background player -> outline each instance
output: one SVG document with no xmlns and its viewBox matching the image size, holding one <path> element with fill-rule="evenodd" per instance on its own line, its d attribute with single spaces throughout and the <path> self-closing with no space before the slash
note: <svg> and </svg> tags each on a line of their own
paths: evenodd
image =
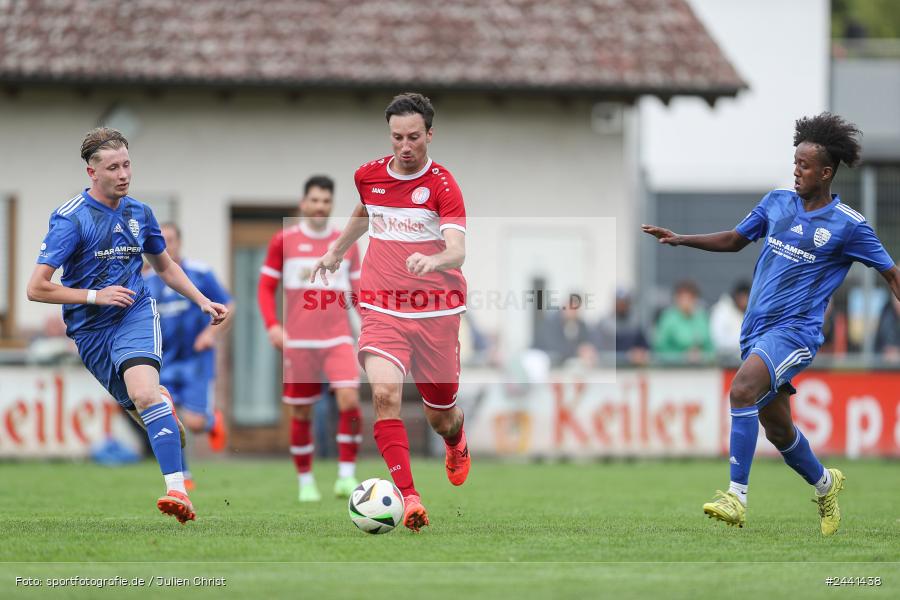
<svg viewBox="0 0 900 600">
<path fill-rule="evenodd" d="M 299 209 L 301 220 L 299 225 L 284 229 L 272 238 L 261 273 L 258 289 L 258 302 L 272 345 L 284 352 L 283 401 L 291 407 L 291 451 L 298 474 L 300 502 L 317 501 L 321 499 L 312 471 L 314 448 L 311 427 L 313 405 L 321 397 L 323 375 L 335 394 L 339 412 L 337 435 L 338 457 L 338 476 L 333 493 L 346 498 L 358 484 L 355 475 L 355 461 L 361 438 L 361 417 L 358 392 L 359 377 L 347 309 L 352 303 L 348 293 L 358 294 L 359 270 L 359 254 L 355 243 L 339 265 L 335 281 L 329 289 L 309 281 L 316 260 L 341 233 L 327 224 L 333 205 L 334 181 L 327 176 L 314 176 L 306 181 Z M 276 292 L 280 280 L 283 286 L 285 325 L 279 323 L 276 313 Z"/>
<path fill-rule="evenodd" d="M 224 450 L 226 443 L 226 433 L 222 413 L 214 407 L 215 345 L 218 337 L 228 330 L 234 310 L 232 299 L 206 264 L 183 258 L 181 253 L 182 239 L 180 230 L 175 223 L 163 223 L 161 230 L 169 256 L 177 263 L 200 292 L 213 301 L 227 306 L 229 316 L 219 325 L 211 325 L 207 316 L 201 309 L 167 286 L 159 276 L 151 270 L 145 279 L 151 295 L 155 299 L 163 340 L 163 367 L 160 376 L 161 383 L 170 392 L 183 423 L 194 433 L 208 433 L 210 447 L 215 451 Z M 193 480 L 187 465 L 187 449 L 182 452 L 182 469 L 187 490 L 193 489 Z"/>
<path fill-rule="evenodd" d="M 812 451 L 807 440 L 791 420 L 790 396 L 796 392 L 791 383 L 793 376 L 809 366 L 823 340 L 822 331 L 824 313 L 833 292 L 840 286 L 854 260 L 877 269 L 888 283 L 894 295 L 900 299 L 900 272 L 863 216 L 829 192 L 840 161 L 851 167 L 860 160 L 859 129 L 835 115 L 827 113 L 797 121 L 794 137 L 794 190 L 776 190 L 766 195 L 755 209 L 732 231 L 701 235 L 679 235 L 660 227 L 645 225 L 641 229 L 668 245 L 683 245 L 711 251 L 737 251 L 760 238 L 766 239 L 755 268 L 751 293 L 741 332 L 742 364 L 731 384 L 730 489 L 703 506 L 709 516 L 737 526 L 744 526 L 750 470 L 761 422 L 768 440 L 781 452 L 786 463 L 815 488 L 822 534 L 831 535 L 839 528 L 841 516 L 836 495 L 842 490 L 845 478 L 838 469 L 825 469 Z"/>
<path fill-rule="evenodd" d="M 83 363 L 120 405 L 143 423 L 165 480 L 167 493 L 156 504 L 163 513 L 172 515 L 183 523 L 196 517 L 183 484 L 181 428 L 173 408 L 162 396 L 158 378 L 162 359 L 162 340 L 156 306 L 141 275 L 142 253 L 167 285 L 193 301 L 218 325 L 227 317 L 227 307 L 209 300 L 192 284 L 179 265 L 170 259 L 152 209 L 127 195 L 132 173 L 127 140 L 116 129 L 98 128 L 87 133 L 80 148 L 92 186 L 55 209 L 27 290 L 29 300 L 62 305 L 68 336 L 75 341 Z M 62 286 L 50 281 L 55 271 L 63 267 Z"/>
<path fill-rule="evenodd" d="M 429 99 L 420 94 L 408 93 L 396 96 L 385 110 L 394 154 L 367 163 L 356 171 L 355 181 L 362 203 L 354 210 L 350 224 L 313 269 L 312 282 L 320 274 L 327 283 L 327 272 L 337 271 L 347 250 L 364 232 L 369 231 L 370 242 L 362 270 L 360 300 L 362 323 L 359 358 L 371 383 L 376 420 L 374 427 L 375 440 L 392 477 L 405 499 L 404 525 L 415 531 L 429 524 L 427 513 L 415 488 L 410 467 L 408 436 L 400 415 L 402 386 L 405 375 L 411 373 L 423 400 L 425 414 L 432 428 L 445 439 L 447 476 L 454 485 L 461 485 L 468 475 L 470 460 L 464 432 L 462 411 L 456 404 L 459 375 L 459 316 L 465 311 L 466 283 L 460 268 L 465 260 L 465 209 L 462 195 L 451 173 L 428 157 L 434 111 Z"/>
</svg>

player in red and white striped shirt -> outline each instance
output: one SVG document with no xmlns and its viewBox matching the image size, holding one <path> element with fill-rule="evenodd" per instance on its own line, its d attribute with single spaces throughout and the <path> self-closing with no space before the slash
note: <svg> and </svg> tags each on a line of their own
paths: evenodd
<svg viewBox="0 0 900 600">
<path fill-rule="evenodd" d="M 341 233 L 327 225 L 332 210 L 334 182 L 326 176 L 316 176 L 307 180 L 299 207 L 302 220 L 299 225 L 283 229 L 272 238 L 261 274 L 258 289 L 258 302 L 272 344 L 284 353 L 283 400 L 292 407 L 291 450 L 298 473 L 300 502 L 321 500 L 312 472 L 314 446 L 311 431 L 312 407 L 321 396 L 323 375 L 335 394 L 339 411 L 337 439 L 339 470 L 334 490 L 338 497 L 348 497 L 358 483 L 355 477 L 355 460 L 361 437 L 361 420 L 358 395 L 359 380 L 356 356 L 347 310 L 352 304 L 349 294 L 357 295 L 360 274 L 358 249 L 354 243 L 339 264 L 330 286 L 310 282 L 310 276 L 317 261 Z M 283 289 L 285 323 L 281 326 L 276 315 L 276 292 L 280 281 Z"/>
<path fill-rule="evenodd" d="M 420 94 L 410 93 L 396 96 L 386 110 L 394 154 L 368 163 L 357 169 L 355 180 L 361 200 L 347 228 L 313 268 L 311 282 L 319 275 L 328 282 L 328 272 L 339 272 L 344 256 L 362 234 L 369 232 L 370 242 L 363 265 L 359 299 L 362 328 L 359 344 L 359 359 L 371 383 L 376 420 L 374 427 L 375 441 L 405 502 L 404 524 L 415 532 L 430 522 L 414 484 L 410 467 L 408 438 L 400 414 L 402 384 L 406 374 L 411 374 L 423 399 L 425 413 L 433 429 L 445 439 L 447 476 L 453 485 L 461 485 L 468 475 L 470 460 L 463 427 L 463 413 L 456 404 L 459 376 L 459 329 L 461 314 L 465 311 L 466 283 L 460 268 L 465 260 L 465 209 L 462 195 L 451 173 L 428 157 L 434 111 L 429 100 Z"/>
</svg>

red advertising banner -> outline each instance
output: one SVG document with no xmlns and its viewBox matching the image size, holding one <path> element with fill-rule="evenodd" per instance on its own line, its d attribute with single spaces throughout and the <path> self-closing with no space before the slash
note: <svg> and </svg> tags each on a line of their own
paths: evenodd
<svg viewBox="0 0 900 600">
<path fill-rule="evenodd" d="M 102 387 L 84 369 L 0 368 L 0 458 L 19 458 L 38 457 L 71 458 L 88 456 L 92 445 L 110 438 L 120 441 L 137 450 L 141 448 L 139 440 L 129 424 L 124 412 Z"/>
<path fill-rule="evenodd" d="M 864 456 L 900 456 L 900 372 L 850 372 L 809 370 L 800 374 L 792 381 L 798 392 L 792 398 L 792 414 L 795 422 L 805 435 L 816 452 L 825 455 L 844 455 L 852 458 Z M 723 453 L 727 452 L 728 436 L 728 390 L 735 371 L 729 370 L 723 374 Z M 774 455 L 777 451 L 765 439 L 761 429 L 759 451 Z"/>
</svg>

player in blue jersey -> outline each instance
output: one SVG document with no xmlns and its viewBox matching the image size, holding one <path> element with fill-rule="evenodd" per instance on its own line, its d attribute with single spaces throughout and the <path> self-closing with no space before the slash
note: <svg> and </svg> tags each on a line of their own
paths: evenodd
<svg viewBox="0 0 900 600">
<path fill-rule="evenodd" d="M 797 391 L 791 385 L 792 378 L 810 364 L 823 341 L 822 330 L 824 314 L 832 294 L 843 281 L 854 260 L 879 271 L 896 297 L 900 298 L 900 272 L 863 216 L 829 192 L 840 161 L 852 168 L 860 160 L 859 129 L 834 114 L 824 113 L 797 121 L 794 137 L 794 190 L 771 191 L 734 230 L 704 235 L 680 235 L 656 226 L 642 225 L 643 231 L 672 246 L 682 245 L 717 252 L 737 252 L 755 240 L 763 240 L 741 333 L 742 364 L 731 383 L 730 488 L 702 507 L 707 515 L 733 525 L 745 525 L 749 474 L 761 422 L 768 440 L 780 451 L 786 463 L 815 488 L 822 534 L 831 535 L 839 529 L 841 515 L 836 496 L 844 487 L 845 476 L 837 469 L 824 468 L 791 418 L 790 396 Z"/>
<path fill-rule="evenodd" d="M 231 320 L 230 316 L 220 325 L 211 325 L 208 317 L 198 305 L 192 303 L 165 284 L 160 276 L 151 270 L 146 276 L 146 281 L 160 317 L 160 327 L 163 339 L 163 366 L 160 376 L 161 384 L 170 392 L 182 421 L 191 432 L 208 434 L 210 446 L 214 451 L 222 451 L 226 444 L 224 423 L 221 412 L 214 408 L 215 345 L 217 337 L 225 333 Z M 234 307 L 228 292 L 224 289 L 208 266 L 199 262 L 183 258 L 181 252 L 182 239 L 180 230 L 175 223 L 163 223 L 160 228 L 169 256 L 177 263 L 202 294 L 213 301 L 227 306 L 229 316 L 233 314 Z M 182 470 L 188 491 L 194 488 L 193 480 L 187 465 L 187 450 L 182 453 Z"/>
<path fill-rule="evenodd" d="M 166 494 L 157 500 L 159 511 L 176 517 L 182 524 L 196 516 L 185 489 L 182 467 L 183 432 L 172 407 L 159 386 L 159 371 L 162 361 L 162 339 L 156 305 L 141 275 L 142 253 L 167 285 L 193 301 L 218 325 L 228 316 L 226 307 L 207 298 L 192 284 L 179 265 L 170 259 L 152 209 L 127 195 L 132 173 L 127 140 L 115 129 L 97 128 L 87 133 L 80 148 L 92 186 L 59 206 L 51 215 L 49 227 L 27 289 L 28 300 L 62 305 L 68 336 L 74 340 L 85 366 L 129 414 L 145 428 L 165 480 Z M 60 286 L 50 280 L 60 266 L 63 270 Z"/>
</svg>

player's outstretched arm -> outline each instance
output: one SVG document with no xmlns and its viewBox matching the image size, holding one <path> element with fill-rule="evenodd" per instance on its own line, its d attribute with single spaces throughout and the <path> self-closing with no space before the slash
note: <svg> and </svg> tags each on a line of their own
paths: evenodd
<svg viewBox="0 0 900 600">
<path fill-rule="evenodd" d="M 122 286 L 111 286 L 98 290 L 90 290 L 70 288 L 52 282 L 51 280 L 56 268 L 46 264 L 38 264 L 35 268 L 27 286 L 27 297 L 31 301 L 54 304 L 87 304 L 108 305 L 127 307 L 133 303 L 135 292 Z"/>
<path fill-rule="evenodd" d="M 708 234 L 686 235 L 679 235 L 667 229 L 652 225 L 641 225 L 642 231 L 657 238 L 660 243 L 675 246 L 682 245 L 713 252 L 738 252 L 751 242 L 735 230 L 726 231 Z"/>
<path fill-rule="evenodd" d="M 144 254 L 148 261 L 166 285 L 186 298 L 194 302 L 207 314 L 212 318 L 212 324 L 217 325 L 222 323 L 228 315 L 228 309 L 224 305 L 211 301 L 202 294 L 186 275 L 180 265 L 173 261 L 165 250 L 159 254 Z"/>
<path fill-rule="evenodd" d="M 352 214 L 349 222 L 340 235 L 332 244 L 328 252 L 319 259 L 313 268 L 310 278 L 310 283 L 314 283 L 320 274 L 324 283 L 328 285 L 327 272 L 334 272 L 339 268 L 344 256 L 349 249 L 368 229 L 368 213 L 365 205 L 359 204 Z"/>
</svg>

